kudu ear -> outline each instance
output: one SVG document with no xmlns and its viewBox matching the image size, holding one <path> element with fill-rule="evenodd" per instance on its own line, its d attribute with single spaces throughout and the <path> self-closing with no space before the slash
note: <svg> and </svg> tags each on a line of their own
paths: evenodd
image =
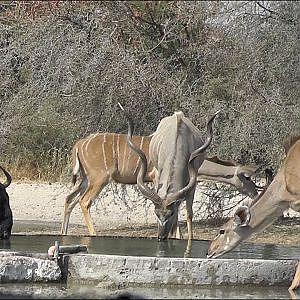
<svg viewBox="0 0 300 300">
<path fill-rule="evenodd" d="M 250 221 L 251 217 L 250 210 L 248 206 L 240 206 L 236 211 L 234 215 L 234 222 L 237 226 L 241 226 L 243 227 L 248 225 Z"/>
<path fill-rule="evenodd" d="M 251 178 L 255 172 L 255 171 L 254 171 L 249 170 L 245 171 L 242 173 L 243 177 L 248 178 L 246 179 L 251 179 Z"/>
<path fill-rule="evenodd" d="M 179 199 L 175 201 L 175 205 L 180 206 L 178 205 L 182 205 L 180 204 L 185 200 L 181 199 Z"/>
<path fill-rule="evenodd" d="M 167 208 L 171 209 L 169 208 L 173 207 L 177 207 L 175 206 L 179 207 L 184 200 L 182 199 L 179 199 L 172 201 L 167 204 Z"/>
</svg>

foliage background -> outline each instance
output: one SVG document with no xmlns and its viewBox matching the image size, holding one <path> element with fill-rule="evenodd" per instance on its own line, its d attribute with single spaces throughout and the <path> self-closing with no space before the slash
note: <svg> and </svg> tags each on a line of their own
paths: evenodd
<svg viewBox="0 0 300 300">
<path fill-rule="evenodd" d="M 287 137 L 300 131 L 299 68 L 299 34 L 300 2 L 294 1 L 111 1 L 0 1 L 0 160 L 12 173 L 14 178 L 55 181 L 69 180 L 68 172 L 70 151 L 75 141 L 95 131 L 127 132 L 127 124 L 117 105 L 118 100 L 132 111 L 136 125 L 136 133 L 145 135 L 153 132 L 161 119 L 177 110 L 182 110 L 204 133 L 206 120 L 218 109 L 223 109 L 214 126 L 215 134 L 209 154 L 250 164 L 255 163 L 277 168 L 283 156 L 282 144 Z"/>
</svg>

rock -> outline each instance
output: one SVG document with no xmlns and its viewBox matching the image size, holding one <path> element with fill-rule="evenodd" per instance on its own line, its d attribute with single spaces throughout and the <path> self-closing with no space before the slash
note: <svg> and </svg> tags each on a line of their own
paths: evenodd
<svg viewBox="0 0 300 300">
<path fill-rule="evenodd" d="M 9 256 L 0 256 L 0 283 L 19 282 L 56 282 L 60 281 L 62 276 L 61 271 L 59 267 L 55 261 L 43 259 L 21 256 L 7 255 Z"/>
</svg>

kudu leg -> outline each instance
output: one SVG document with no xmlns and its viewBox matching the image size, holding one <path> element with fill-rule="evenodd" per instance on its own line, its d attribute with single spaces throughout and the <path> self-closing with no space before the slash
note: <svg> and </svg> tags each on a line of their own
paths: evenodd
<svg viewBox="0 0 300 300">
<path fill-rule="evenodd" d="M 79 185 L 73 189 L 73 191 L 67 196 L 65 200 L 64 213 L 64 217 L 61 229 L 61 233 L 62 235 L 66 235 L 67 233 L 70 216 L 73 209 L 76 205 L 78 203 L 79 199 L 74 199 L 78 194 L 82 194 L 83 192 L 84 187 L 84 183 L 82 180 Z"/>
<path fill-rule="evenodd" d="M 289 286 L 289 291 L 293 290 L 298 288 L 300 284 L 300 262 L 299 260 L 298 264 L 295 274 L 295 275 L 290 287 Z"/>
<path fill-rule="evenodd" d="M 96 236 L 96 232 L 90 213 L 90 208 L 94 200 L 103 188 L 107 185 L 108 181 L 108 178 L 104 178 L 100 181 L 97 177 L 98 181 L 97 182 L 89 183 L 87 190 L 83 196 L 79 199 L 79 203 L 83 214 L 86 225 L 88 228 L 90 235 Z"/>
<path fill-rule="evenodd" d="M 300 299 L 300 296 L 297 294 L 299 293 L 297 293 L 293 290 L 288 290 L 288 291 L 290 295 L 290 299 L 295 300 L 293 299 L 297 300 L 295 299 Z"/>
<path fill-rule="evenodd" d="M 186 200 L 187 222 L 188 240 L 187 247 L 185 253 L 186 257 L 187 256 L 190 254 L 191 250 L 193 235 L 193 224 L 192 226 L 193 212 L 192 208 L 193 202 L 193 198 L 189 198 L 191 199 Z"/>
</svg>

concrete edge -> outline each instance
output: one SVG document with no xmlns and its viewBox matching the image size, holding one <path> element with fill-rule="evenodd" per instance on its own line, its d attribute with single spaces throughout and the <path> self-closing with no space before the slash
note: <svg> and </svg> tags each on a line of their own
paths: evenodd
<svg viewBox="0 0 300 300">
<path fill-rule="evenodd" d="M 265 286 L 279 285 L 284 286 L 289 286 L 293 278 L 298 260 L 285 260 L 241 259 L 208 259 L 186 258 L 147 257 L 85 254 L 80 254 L 78 255 L 69 255 L 67 265 L 68 275 L 67 282 L 72 281 L 82 283 L 88 283 L 118 286 L 145 286 L 180 285 L 228 285 L 251 284 Z"/>
<path fill-rule="evenodd" d="M 0 283 L 14 283 L 29 282 L 33 283 L 44 282 L 61 282 L 62 278 L 62 273 L 61 269 L 55 261 L 47 259 L 38 258 L 36 257 L 24 256 L 19 253 L 11 253 L 7 252 L 5 253 L 1 253 L 0 258 Z"/>
<path fill-rule="evenodd" d="M 184 285 L 200 286 L 211 285 L 242 285 L 247 284 L 265 286 L 289 286 L 294 276 L 298 260 L 290 260 L 234 259 L 177 258 L 109 255 L 93 254 L 80 254 L 62 255 L 57 261 L 48 259 L 45 254 L 27 253 L 4 251 L 0 251 L 0 283 L 9 282 L 61 282 L 66 281 L 71 283 L 90 284 L 106 287 L 143 286 L 161 286 Z"/>
</svg>

